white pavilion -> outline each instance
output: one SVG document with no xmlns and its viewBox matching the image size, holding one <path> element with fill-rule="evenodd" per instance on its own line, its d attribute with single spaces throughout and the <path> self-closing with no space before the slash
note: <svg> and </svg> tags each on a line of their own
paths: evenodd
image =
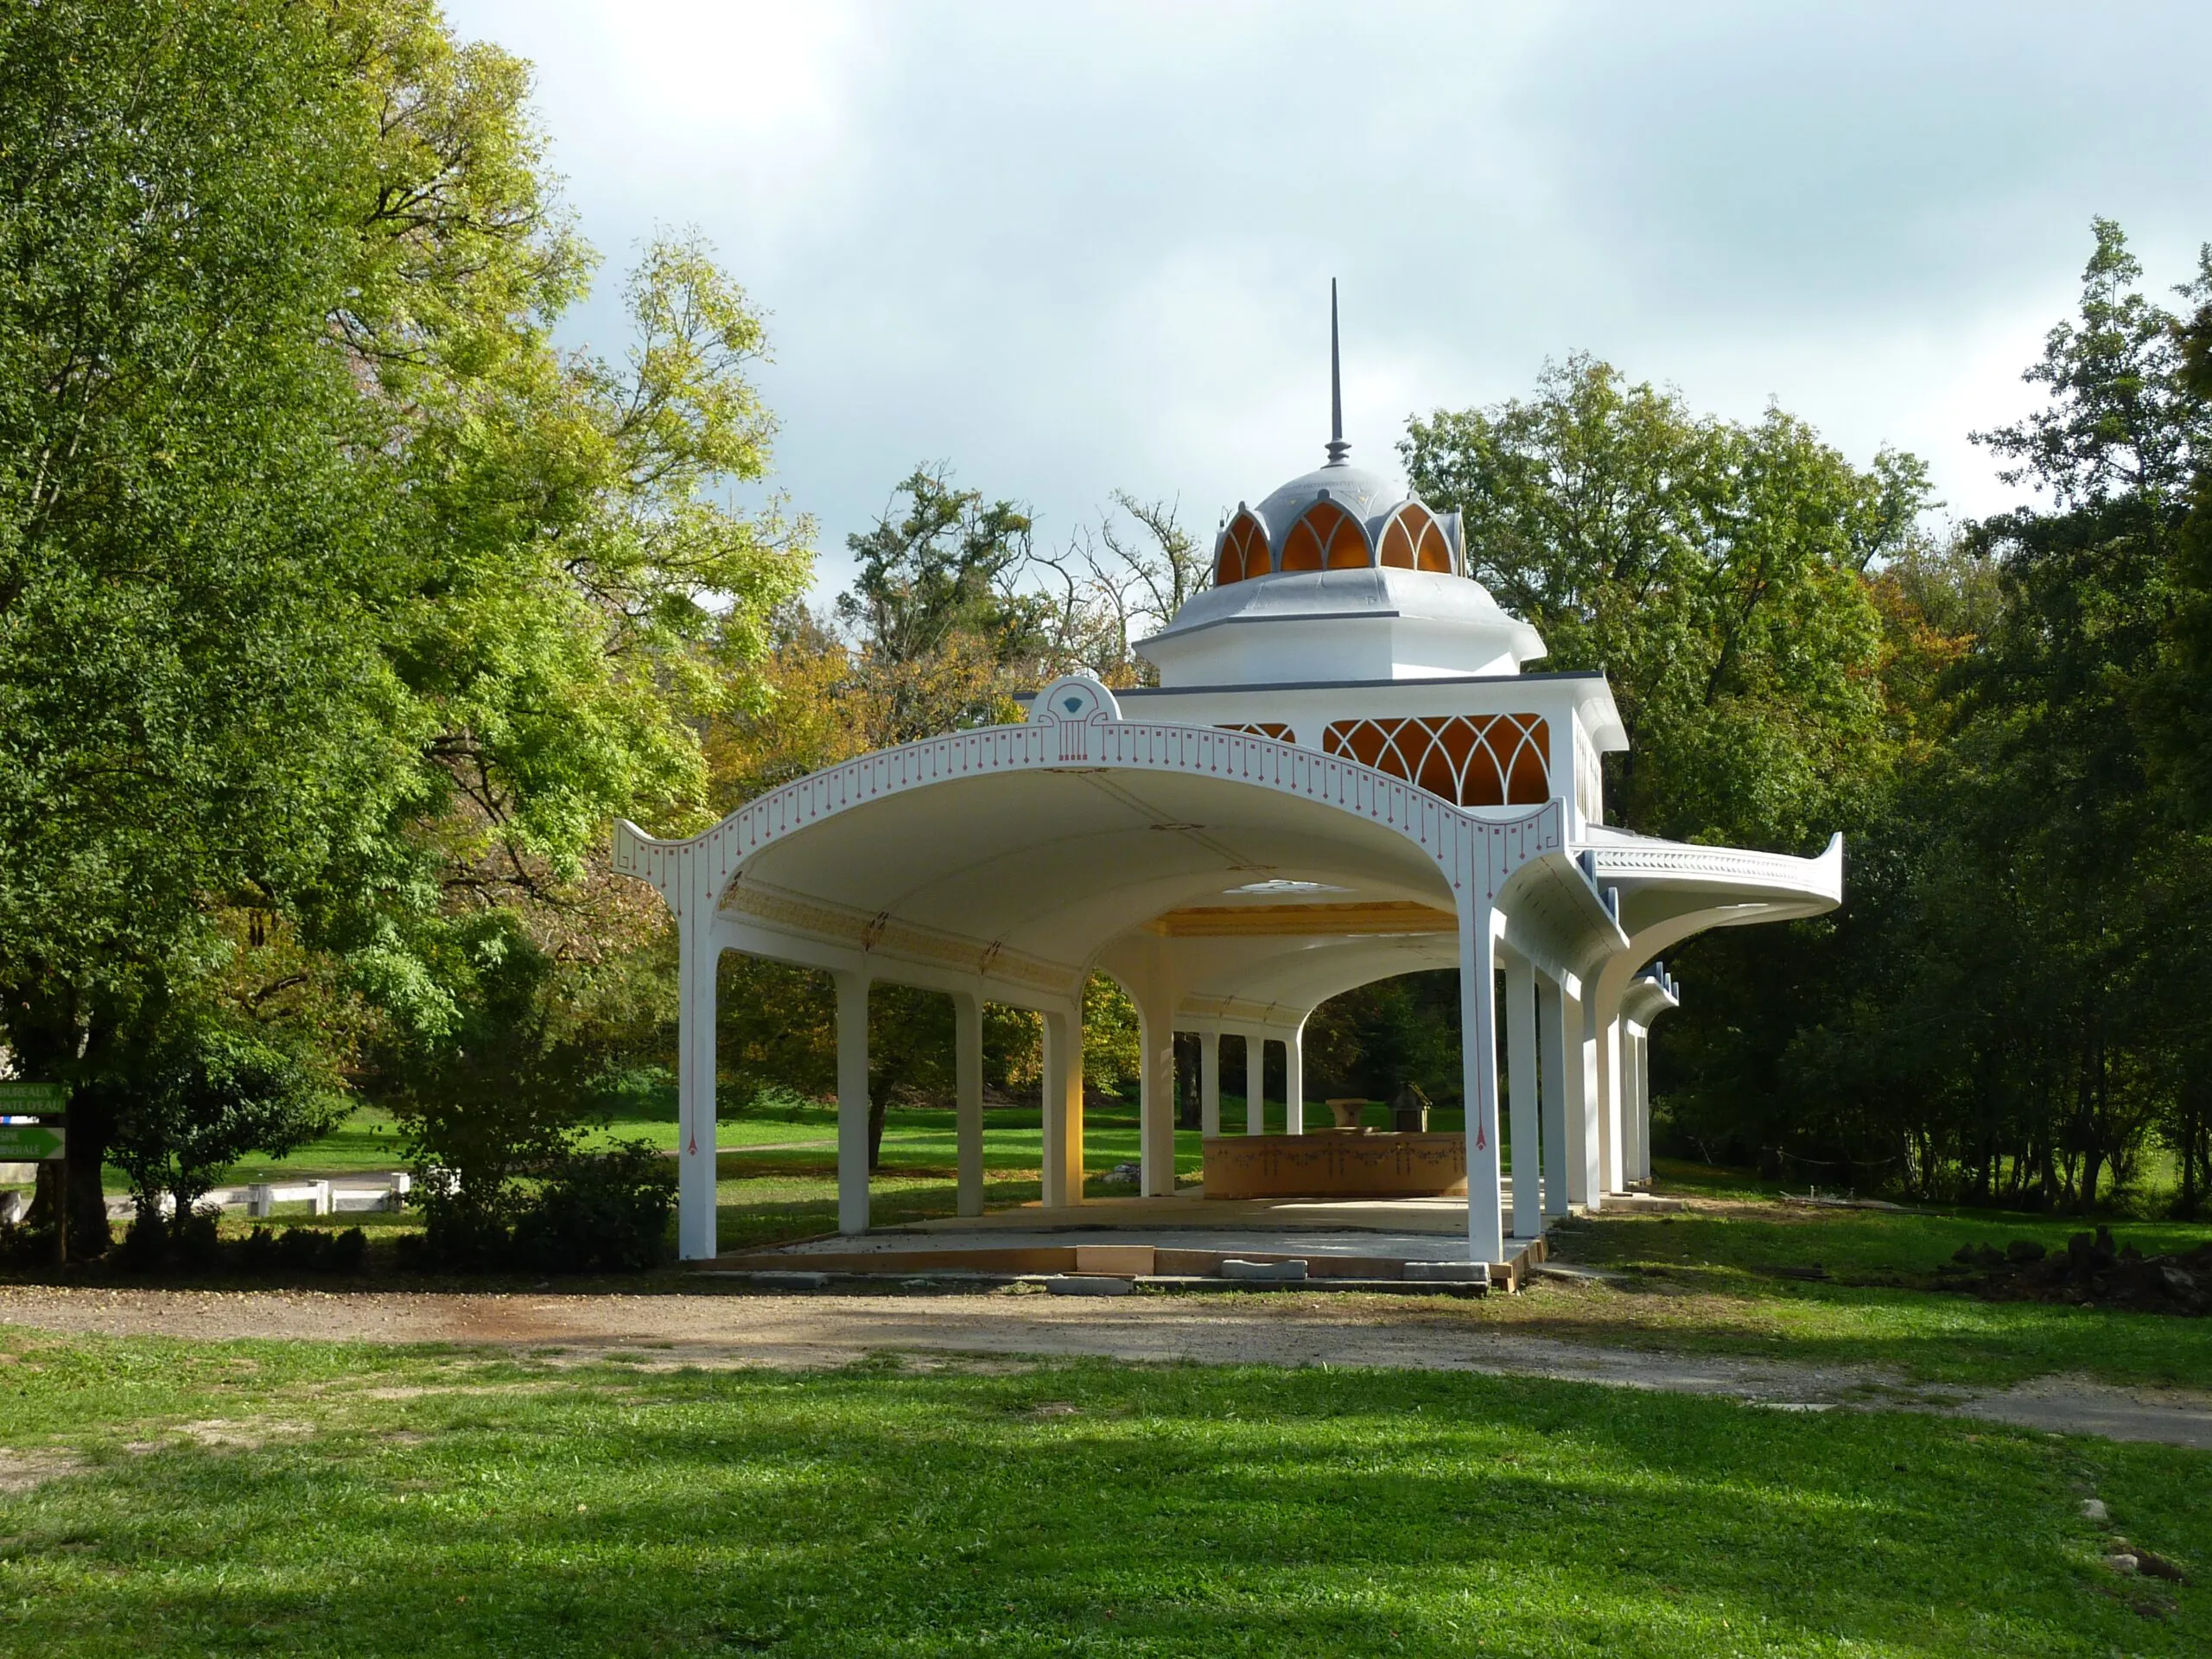
<svg viewBox="0 0 2212 1659">
<path fill-rule="evenodd" d="M 1260 1135 L 1263 1045 L 1284 1047 L 1288 1136 L 1306 1134 L 1300 1033 L 1320 1003 L 1360 984 L 1417 969 L 1457 967 L 1462 995 L 1467 1261 L 1502 1264 L 1571 1211 L 1596 1210 L 1650 1176 L 1647 1031 L 1678 994 L 1656 958 L 1702 930 L 1815 915 L 1841 900 L 1841 837 L 1815 859 L 1656 840 L 1605 824 L 1600 757 L 1628 741 L 1603 674 L 1529 671 L 1545 646 L 1470 575 L 1460 522 L 1350 463 L 1338 419 L 1325 464 L 1235 512 L 1217 537 L 1211 583 L 1138 649 L 1160 683 L 1117 692 L 1088 677 L 1066 677 L 1029 698 L 1025 724 L 957 731 L 838 765 L 757 798 L 695 838 L 666 842 L 618 823 L 614 866 L 657 887 L 677 917 L 681 945 L 679 1243 L 686 1260 L 715 1255 L 715 964 L 727 950 L 827 971 L 837 988 L 839 1230 L 867 1232 L 868 986 L 882 980 L 948 993 L 956 1002 L 959 1214 L 983 1211 L 981 1004 L 992 1000 L 1043 1015 L 1043 1217 L 1084 1205 L 1082 988 L 1093 970 L 1118 981 L 1141 1014 L 1142 1196 L 1174 1194 L 1174 1033 L 1201 1038 L 1203 1136 L 1222 1142 L 1219 1038 L 1245 1039 L 1247 1135 Z"/>
</svg>

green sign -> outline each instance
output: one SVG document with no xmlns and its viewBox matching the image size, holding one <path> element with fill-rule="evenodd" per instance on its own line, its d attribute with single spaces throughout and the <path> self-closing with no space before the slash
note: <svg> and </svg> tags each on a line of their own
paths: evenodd
<svg viewBox="0 0 2212 1659">
<path fill-rule="evenodd" d="M 64 1155 L 65 1131 L 60 1128 L 39 1126 L 0 1124 L 0 1162 L 26 1162 L 58 1159 Z"/>
<path fill-rule="evenodd" d="M 68 1092 L 66 1084 L 12 1081 L 0 1081 L 0 1116 L 62 1111 L 66 1107 Z"/>
</svg>

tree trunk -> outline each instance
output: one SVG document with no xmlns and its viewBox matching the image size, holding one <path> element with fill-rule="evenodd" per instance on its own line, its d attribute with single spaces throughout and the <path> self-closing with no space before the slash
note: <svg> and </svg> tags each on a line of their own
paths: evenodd
<svg viewBox="0 0 2212 1659">
<path fill-rule="evenodd" d="M 885 1129 L 889 1093 L 889 1090 L 885 1088 L 871 1091 L 868 1124 L 868 1170 L 873 1175 L 880 1167 L 882 1140 Z"/>
<path fill-rule="evenodd" d="M 111 1242 L 101 1176 L 113 1128 L 114 1104 L 105 1086 L 79 1084 L 73 1088 L 66 1112 L 66 1150 L 59 1187 L 68 1219 L 68 1255 L 72 1261 L 90 1260 L 105 1253 Z M 34 1081 L 60 1081 L 81 1070 L 76 1019 L 70 1008 L 41 1006 L 29 1018 L 14 1022 L 15 1058 L 21 1074 Z M 96 1062 L 112 1039 L 97 1027 L 81 1049 L 82 1061 Z"/>
<path fill-rule="evenodd" d="M 1184 1033 L 1175 1035 L 1174 1048 L 1177 1093 L 1177 1128 L 1186 1131 L 1202 1128 L 1202 1104 L 1200 1097 L 1200 1038 L 1195 1033 Z"/>
</svg>

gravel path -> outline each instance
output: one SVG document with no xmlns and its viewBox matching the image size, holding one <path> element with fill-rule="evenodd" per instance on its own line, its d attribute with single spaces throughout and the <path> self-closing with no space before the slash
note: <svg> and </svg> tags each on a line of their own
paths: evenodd
<svg viewBox="0 0 2212 1659">
<path fill-rule="evenodd" d="M 1005 1294 L 902 1296 L 240 1292 L 88 1290 L 0 1287 L 0 1323 L 73 1333 L 481 1344 L 567 1350 L 577 1360 L 619 1350 L 651 1365 L 823 1367 L 886 1352 L 1440 1370 L 1542 1377 L 1729 1397 L 1783 1409 L 1902 1408 L 1935 1411 L 2041 1429 L 2212 1449 L 2212 1394 L 2117 1387 L 2076 1378 L 2044 1377 L 2001 1391 L 1910 1386 L 1879 1368 L 1836 1368 L 1577 1344 L 1390 1309 L 1347 1307 L 1326 1299 L 1228 1298 L 1077 1300 Z"/>
</svg>

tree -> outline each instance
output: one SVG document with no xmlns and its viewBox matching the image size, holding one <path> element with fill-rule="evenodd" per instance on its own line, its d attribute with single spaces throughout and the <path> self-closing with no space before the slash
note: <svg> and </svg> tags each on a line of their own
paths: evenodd
<svg viewBox="0 0 2212 1659">
<path fill-rule="evenodd" d="M 233 1162 L 255 1149 L 281 1156 L 334 1128 L 345 1109 L 331 1078 L 317 1076 L 312 1065 L 277 1046 L 264 1028 L 196 1009 L 152 1021 L 150 1040 L 127 1052 L 130 1074 L 113 1127 L 111 1156 L 131 1182 L 139 1226 L 156 1234 L 162 1229 L 162 1200 L 166 1196 L 175 1204 L 174 1224 L 181 1229 L 199 1200 Z"/>
<path fill-rule="evenodd" d="M 1787 1043 L 1763 1077 L 1726 1077 L 1725 1046 L 1686 1019 L 1671 1052 L 1697 1077 L 1679 1118 L 1726 1135 L 1749 1130 L 1770 1155 L 1826 1174 L 1992 1200 L 2089 1209 L 2137 1179 L 2154 1127 L 2180 1156 L 2184 1206 L 2198 1204 L 2206 1166 L 2198 999 L 2212 987 L 2212 962 L 2197 936 L 2212 864 L 2202 831 L 2188 823 L 2184 710 L 2188 490 L 2211 429 L 2171 315 L 2146 298 L 2118 226 L 2098 220 L 2076 318 L 2053 329 L 2026 376 L 2050 400 L 2024 422 L 1981 436 L 2037 499 L 1965 528 L 1955 549 L 1901 559 L 1876 575 L 1891 645 L 1884 672 L 1906 769 L 1858 836 L 1849 913 L 1836 926 L 1826 974 L 1795 976 L 1776 1027 Z M 1700 944 L 1702 968 L 1751 954 L 1749 940 Z M 1760 1112 L 1757 1088 L 1790 1107 Z"/>
<path fill-rule="evenodd" d="M 1655 834 L 1808 849 L 1888 760 L 1879 678 L 1882 625 L 1865 578 L 1870 569 L 1911 547 L 1928 492 L 1924 466 L 1913 457 L 1885 451 L 1862 472 L 1778 409 L 1748 428 L 1691 414 L 1676 394 L 1629 384 L 1609 365 L 1579 356 L 1547 369 L 1533 399 L 1413 420 L 1402 448 L 1415 491 L 1433 505 L 1463 512 L 1471 574 L 1545 637 L 1550 668 L 1605 670 L 1632 737 L 1629 753 L 1609 759 L 1608 804 L 1619 820 Z"/>
<path fill-rule="evenodd" d="M 1006 499 L 988 503 L 980 493 L 955 488 L 949 468 L 919 467 L 899 486 L 893 502 L 872 530 L 848 537 L 858 565 L 854 587 L 836 600 L 836 615 L 853 632 L 873 715 L 868 747 L 891 747 L 958 727 L 1011 717 L 1007 686 L 1045 655 L 1045 607 L 1035 596 L 1017 591 L 1033 552 L 1033 524 L 1026 510 Z"/>
<path fill-rule="evenodd" d="M 1053 652 L 1067 668 L 1082 668 L 1113 685 L 1154 683 L 1157 673 L 1130 649 L 1140 628 L 1163 628 L 1210 580 L 1209 559 L 1181 524 L 1174 503 L 1139 499 L 1128 491 L 1116 491 L 1096 529 L 1082 528 L 1061 554 L 1036 556 L 1036 567 L 1051 574 L 1048 584 L 1057 615 Z M 1135 529 L 1120 522 L 1125 515 Z"/>
<path fill-rule="evenodd" d="M 253 984 L 254 939 L 270 934 L 343 966 L 343 993 L 430 1037 L 459 1017 L 433 963 L 465 913 L 511 900 L 558 910 L 613 810 L 680 817 L 695 811 L 704 778 L 690 718 L 698 705 L 740 694 L 766 612 L 804 582 L 803 525 L 732 513 L 712 496 L 718 480 L 760 475 L 770 424 L 742 373 L 760 343 L 757 320 L 694 239 L 655 245 L 631 289 L 640 344 L 621 369 L 553 349 L 550 322 L 582 289 L 590 256 L 561 220 L 525 109 L 527 71 L 496 48 L 458 48 L 424 0 L 231 0 L 203 8 L 60 0 L 0 16 L 0 1028 L 19 1068 L 74 1083 L 69 1181 L 78 1230 L 104 1238 L 99 1165 L 133 1091 L 134 1052 L 165 1039 L 149 1022 L 219 992 L 233 1016 L 264 1021 L 301 1011 L 277 976 Z"/>
</svg>

